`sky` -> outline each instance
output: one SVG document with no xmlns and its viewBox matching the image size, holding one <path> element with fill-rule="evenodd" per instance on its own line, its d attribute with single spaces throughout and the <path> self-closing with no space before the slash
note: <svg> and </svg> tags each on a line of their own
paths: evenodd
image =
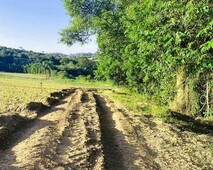
<svg viewBox="0 0 213 170">
<path fill-rule="evenodd" d="M 30 50 L 38 52 L 45 52 L 49 53 L 54 52 L 58 52 L 66 54 L 83 53 L 91 52 L 93 53 L 97 51 L 97 45 L 94 37 L 90 38 L 93 40 L 87 44 L 83 46 L 79 44 L 75 44 L 69 48 L 67 45 L 60 43 L 60 36 L 58 32 L 65 28 L 69 25 L 71 19 L 66 12 L 63 6 L 63 0 L 0 0 L 0 45 L 3 46 L 15 48 L 19 48 L 21 47 L 26 50 Z"/>
</svg>

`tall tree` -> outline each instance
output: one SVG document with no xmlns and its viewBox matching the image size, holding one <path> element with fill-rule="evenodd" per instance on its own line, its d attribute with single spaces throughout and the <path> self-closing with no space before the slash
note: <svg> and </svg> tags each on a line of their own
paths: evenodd
<svg viewBox="0 0 213 170">
<path fill-rule="evenodd" d="M 178 99 L 174 101 L 181 111 L 196 113 L 199 109 L 199 98 L 203 95 L 201 91 L 206 90 L 200 87 L 201 77 L 210 77 L 210 84 L 212 81 L 212 73 L 213 67 L 212 63 L 213 33 L 212 27 L 213 9 L 212 1 L 208 0 L 202 0 L 198 2 L 197 0 L 181 1 L 172 0 L 166 1 L 145 0 L 141 1 L 137 0 L 127 0 L 123 1 L 119 0 L 84 0 L 80 1 L 74 0 L 65 0 L 65 6 L 73 20 L 72 21 L 70 27 L 61 32 L 62 37 L 61 41 L 71 45 L 77 41 L 85 43 L 91 34 L 96 34 L 99 47 L 99 55 L 98 67 L 96 74 L 97 78 L 110 79 L 116 83 L 125 85 L 135 90 L 156 98 L 162 103 L 166 104 L 175 99 L 175 93 Z"/>
</svg>

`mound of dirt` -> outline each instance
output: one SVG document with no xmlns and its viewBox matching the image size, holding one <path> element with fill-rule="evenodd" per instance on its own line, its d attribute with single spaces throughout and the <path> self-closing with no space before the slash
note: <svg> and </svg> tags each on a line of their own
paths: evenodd
<svg viewBox="0 0 213 170">
<path fill-rule="evenodd" d="M 49 94 L 51 95 L 49 96 L 60 99 L 64 97 L 64 93 L 60 92 L 54 92 Z"/>
<path fill-rule="evenodd" d="M 60 100 L 52 97 L 48 97 L 46 100 L 47 104 L 50 106 L 54 105 L 58 103 L 59 103 Z"/>
<path fill-rule="evenodd" d="M 30 111 L 35 111 L 39 112 L 49 108 L 49 107 L 40 102 L 31 102 L 26 105 L 26 109 L 28 109 Z"/>
<path fill-rule="evenodd" d="M 61 91 L 57 92 L 50 93 L 50 97 L 58 99 L 63 99 L 64 98 L 75 91 L 74 89 L 62 89 Z"/>
<path fill-rule="evenodd" d="M 69 94 L 75 91 L 74 89 L 62 89 L 62 92 L 68 94 Z"/>
<path fill-rule="evenodd" d="M 4 116 L 6 115 L 0 116 L 0 149 L 4 149 L 7 145 L 10 140 L 12 133 L 14 132 L 25 125 L 29 120 L 28 119 L 23 117 L 18 114 L 14 114 L 12 115 Z"/>
<path fill-rule="evenodd" d="M 99 90 L 96 88 L 88 88 L 87 91 L 90 92 L 97 92 Z"/>
</svg>

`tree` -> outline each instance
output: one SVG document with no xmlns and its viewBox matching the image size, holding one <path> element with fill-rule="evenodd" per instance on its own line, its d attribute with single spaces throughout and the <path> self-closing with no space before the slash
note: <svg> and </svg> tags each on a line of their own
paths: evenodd
<svg viewBox="0 0 213 170">
<path fill-rule="evenodd" d="M 97 29 L 99 24 L 97 23 L 102 20 L 101 19 L 106 11 L 111 11 L 113 7 L 112 1 L 110 0 L 85 0 L 81 1 L 75 0 L 64 0 L 65 7 L 67 10 L 70 16 L 73 18 L 72 23 L 69 28 L 64 29 L 61 33 L 61 37 L 62 35 L 61 41 L 69 45 L 71 45 L 76 42 L 86 43 L 90 36 L 99 32 L 100 29 Z"/>
<path fill-rule="evenodd" d="M 61 32 L 62 37 L 61 41 L 67 43 L 65 44 L 71 45 L 77 41 L 82 43 L 86 43 L 88 38 L 92 34 L 96 34 L 98 38 L 98 44 L 100 49 L 99 58 L 99 65 L 97 73 L 99 78 L 104 77 L 107 79 L 113 79 L 115 83 L 120 84 L 124 83 L 125 77 L 125 73 L 123 70 L 123 61 L 122 54 L 126 41 L 122 24 L 120 21 L 121 14 L 118 8 L 120 2 L 113 1 L 107 0 L 102 1 L 98 0 L 88 1 L 90 0 L 81 1 L 77 1 L 65 0 L 65 6 L 68 12 L 73 19 L 71 26 Z M 105 65 L 101 64 L 105 62 Z M 101 68 L 102 65 L 105 68 Z"/>
<path fill-rule="evenodd" d="M 119 0 L 114 1 L 86 0 L 81 1 L 73 0 L 65 0 L 65 6 L 73 20 L 70 27 L 61 32 L 62 37 L 61 41 L 71 45 L 77 41 L 85 44 L 91 34 L 96 34 L 99 48 L 98 59 L 98 67 L 96 73 L 96 78 L 111 79 L 117 84 L 122 84 L 156 99 L 163 104 L 167 104 L 175 99 L 175 103 L 180 107 L 182 112 L 196 113 L 199 109 L 199 96 L 202 96 L 200 83 L 202 77 L 209 77 L 208 81 L 212 82 L 212 72 L 213 68 L 212 61 L 212 42 L 213 24 L 212 20 L 213 16 L 212 6 L 212 2 L 208 0 L 203 0 L 199 1 L 194 0 L 186 1 L 180 1 L 172 0 L 166 1 L 143 0 L 145 1 L 131 0 L 127 0 L 123 1 Z M 175 94 L 180 92 L 179 87 L 175 85 L 181 84 L 183 94 L 188 97 L 180 98 L 184 95 L 177 95 L 178 100 L 183 102 L 179 104 L 175 98 Z M 180 83 L 177 81 L 184 80 Z"/>
</svg>

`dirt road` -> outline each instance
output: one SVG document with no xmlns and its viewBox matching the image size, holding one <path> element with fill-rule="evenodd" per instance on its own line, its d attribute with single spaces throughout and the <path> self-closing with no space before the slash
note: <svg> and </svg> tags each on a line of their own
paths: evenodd
<svg viewBox="0 0 213 170">
<path fill-rule="evenodd" d="M 212 134 L 198 134 L 191 132 L 182 132 L 176 128 L 157 119 L 149 117 L 145 117 L 129 111 L 120 104 L 111 100 L 94 90 L 76 89 L 73 93 L 57 105 L 50 108 L 34 121 L 29 123 L 23 128 L 12 136 L 12 143 L 4 150 L 0 150 L 0 169 L 5 170 L 28 169 L 26 170 L 41 169 L 69 170 L 73 169 L 86 170 L 86 169 L 97 170 L 107 169 L 108 170 L 135 170 L 140 169 L 144 170 L 155 169 L 193 169 L 213 169 L 213 163 L 212 159 L 213 155 L 211 146 L 212 138 Z"/>
</svg>

